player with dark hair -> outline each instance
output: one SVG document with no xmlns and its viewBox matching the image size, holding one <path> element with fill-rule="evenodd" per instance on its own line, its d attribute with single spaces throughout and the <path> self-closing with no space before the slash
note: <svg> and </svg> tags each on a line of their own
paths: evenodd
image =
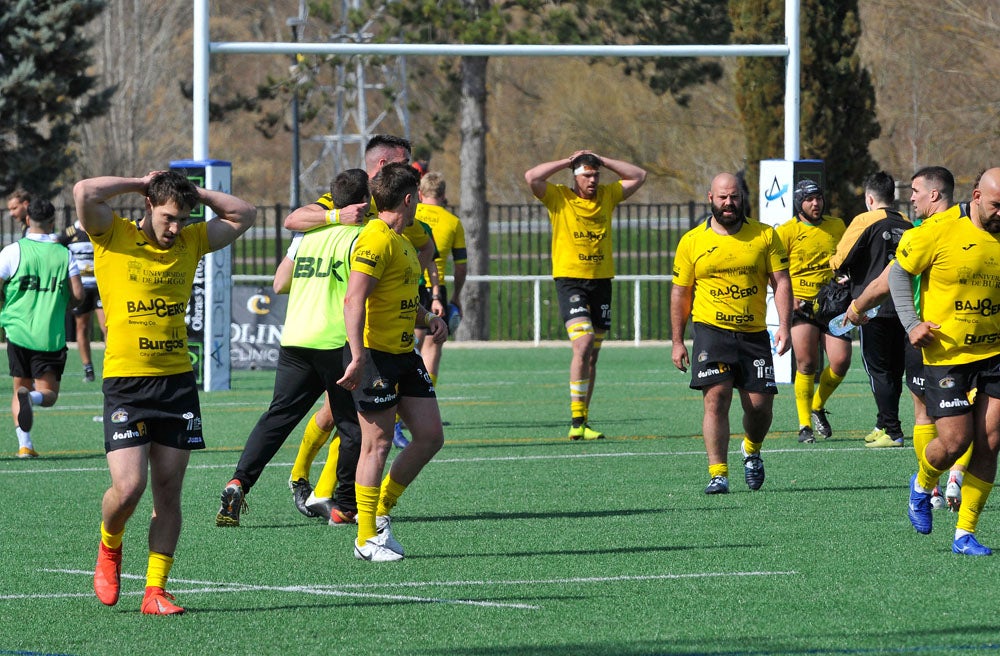
<svg viewBox="0 0 1000 656">
<path fill-rule="evenodd" d="M 370 220 L 360 235 L 352 259 L 344 310 L 349 349 L 345 354 L 345 373 L 339 384 L 352 392 L 361 424 L 362 444 L 356 479 L 358 533 L 354 548 L 356 559 L 384 562 L 402 559 L 404 550 L 391 532 L 390 513 L 405 490 L 443 444 L 443 432 L 435 391 L 419 354 L 414 351 L 414 325 L 419 321 L 428 328 L 430 338 L 441 342 L 447 338 L 446 322 L 419 304 L 418 284 L 421 268 L 413 245 L 401 233 L 414 222 L 419 181 L 417 172 L 406 164 L 386 164 L 372 180 L 373 199 L 380 212 L 378 219 Z M 391 445 L 397 410 L 411 432 L 412 440 L 395 458 L 385 479 L 381 478 Z"/>
<path fill-rule="evenodd" d="M 17 188 L 8 196 L 7 203 L 7 208 L 14 222 L 22 228 L 26 229 L 27 225 L 27 216 L 28 208 L 32 198 L 32 194 L 23 188 Z"/>
<path fill-rule="evenodd" d="M 73 187 L 77 216 L 95 245 L 95 273 L 104 303 L 109 331 L 103 374 L 105 448 L 112 483 L 102 500 L 99 548 L 93 587 L 101 603 L 115 605 L 120 595 L 122 541 L 126 525 L 150 483 L 153 509 L 148 535 L 149 553 L 145 593 L 140 607 L 144 614 L 166 615 L 185 612 L 165 590 L 181 528 L 181 490 L 191 451 L 205 448 L 196 380 L 188 354 L 185 315 L 198 262 L 205 254 L 228 246 L 255 223 L 256 207 L 222 191 L 199 188 L 177 171 L 154 171 L 140 178 L 100 177 L 80 181 Z M 138 223 L 119 216 L 108 204 L 113 197 L 132 193 L 144 196 L 145 214 Z M 190 222 L 191 212 L 202 203 L 217 216 L 205 222 Z"/>
<path fill-rule="evenodd" d="M 65 319 L 66 312 L 71 299 L 75 305 L 84 297 L 78 266 L 69 251 L 59 243 L 53 232 L 56 208 L 46 199 L 36 198 L 31 200 L 26 211 L 27 231 L 23 238 L 0 251 L 0 301 L 3 305 L 0 315 L 0 324 L 6 332 L 9 369 L 13 382 L 13 395 L 11 405 L 19 447 L 17 453 L 19 458 L 38 458 L 31 436 L 34 418 L 33 406 L 51 407 L 56 403 L 67 357 Z"/>
<path fill-rule="evenodd" d="M 922 350 L 925 378 L 924 399 L 928 414 L 934 418 L 937 434 L 927 445 L 910 482 L 908 514 L 915 531 L 925 534 L 932 532 L 931 493 L 939 478 L 971 445 L 972 452 L 961 490 L 962 499 L 952 548 L 955 553 L 976 556 L 990 555 L 992 551 L 978 542 L 975 535 L 980 515 L 993 488 L 1000 448 L 1000 354 L 995 345 L 1000 329 L 999 302 L 991 296 L 1000 285 L 1000 180 L 1000 168 L 992 168 L 983 174 L 969 204 L 969 216 L 950 221 L 937 221 L 907 233 L 898 246 L 897 263 L 889 272 L 889 287 L 909 342 Z M 921 308 L 919 314 L 913 302 L 913 277 L 920 273 Z"/>
<path fill-rule="evenodd" d="M 360 430 L 350 394 L 336 384 L 343 373 L 343 350 L 346 339 L 343 321 L 343 302 L 347 287 L 348 262 L 361 226 L 331 226 L 308 232 L 302 239 L 294 256 L 286 319 L 282 335 L 272 401 L 249 435 L 234 473 L 221 494 L 221 505 L 216 517 L 216 526 L 239 526 L 241 510 L 247 496 L 267 465 L 295 427 L 326 390 L 331 413 L 340 435 L 338 456 L 334 461 L 337 482 L 336 508 L 352 517 L 354 513 L 354 476 L 360 444 Z M 354 169 L 340 173 L 332 184 L 332 194 L 345 203 L 368 197 L 368 180 L 364 170 Z M 308 481 L 300 476 L 291 486 L 296 499 L 301 498 Z M 330 520 L 333 506 L 324 518 Z M 312 444 L 304 447 L 311 452 Z"/>
<path fill-rule="evenodd" d="M 525 172 L 524 177 L 532 192 L 547 208 L 552 228 L 552 269 L 560 310 L 572 347 L 570 370 L 570 404 L 571 424 L 568 435 L 571 440 L 604 438 L 604 434 L 589 426 L 589 411 L 595 386 L 600 349 L 611 325 L 612 282 L 614 271 L 611 223 L 615 207 L 635 193 L 645 181 L 646 171 L 633 164 L 597 155 L 589 150 L 578 150 L 567 158 L 538 164 Z M 567 168 L 572 172 L 573 186 L 549 183 L 547 178 Z M 599 184 L 602 166 L 621 178 L 609 184 Z"/>
<path fill-rule="evenodd" d="M 907 218 L 893 208 L 895 181 L 888 173 L 881 171 L 866 177 L 864 184 L 867 211 L 857 216 L 851 222 L 829 263 L 836 273 L 849 276 L 852 297 L 857 298 L 872 281 L 876 280 L 895 257 L 897 245 L 904 232 L 912 227 Z M 875 448 L 903 446 L 904 440 L 899 418 L 899 406 L 905 369 L 906 337 L 898 320 L 891 298 L 879 306 L 878 314 L 862 326 L 859 332 L 862 359 L 870 381 L 878 412 L 875 427 L 865 438 L 866 445 Z"/>
</svg>

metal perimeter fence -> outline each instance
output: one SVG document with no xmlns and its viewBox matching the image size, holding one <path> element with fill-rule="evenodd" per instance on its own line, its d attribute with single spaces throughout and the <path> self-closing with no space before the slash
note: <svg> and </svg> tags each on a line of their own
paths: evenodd
<svg viewBox="0 0 1000 656">
<path fill-rule="evenodd" d="M 536 341 L 566 339 L 551 277 L 550 228 L 547 212 L 541 203 L 489 205 L 489 275 L 469 276 L 467 284 L 486 284 L 488 289 L 491 340 Z M 612 234 L 616 276 L 613 286 L 612 326 L 609 339 L 634 341 L 669 340 L 669 284 L 675 248 L 682 234 L 711 211 L 708 203 L 691 201 L 686 203 L 641 204 L 629 203 L 618 205 L 613 219 Z M 270 288 L 270 280 L 292 237 L 281 225 L 291 208 L 282 204 L 258 205 L 257 224 L 233 245 L 233 283 L 263 289 Z M 4 211 L 0 223 L 3 245 L 21 237 L 22 226 L 15 226 L 11 216 Z M 58 209 L 57 230 L 74 222 L 72 206 Z M 119 213 L 134 219 L 142 217 L 142 207 L 117 207 Z"/>
</svg>

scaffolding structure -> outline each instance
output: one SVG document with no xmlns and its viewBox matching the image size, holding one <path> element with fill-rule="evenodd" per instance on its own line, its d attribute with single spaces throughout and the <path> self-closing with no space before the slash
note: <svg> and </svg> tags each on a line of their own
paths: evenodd
<svg viewBox="0 0 1000 656">
<path fill-rule="evenodd" d="M 321 115 L 319 125 L 330 125 L 330 133 L 306 136 L 306 142 L 318 145 L 318 151 L 310 148 L 312 162 L 304 165 L 299 174 L 299 182 L 306 194 L 305 203 L 327 191 L 330 182 L 337 173 L 349 168 L 364 168 L 364 147 L 371 136 L 383 131 L 391 118 L 396 120 L 390 131 L 410 139 L 410 127 L 405 56 L 384 56 L 351 55 L 336 57 L 331 83 L 315 87 L 310 93 L 320 95 L 330 107 L 329 118 Z M 360 0 L 342 0 L 342 27 L 327 39 L 330 43 L 359 45 L 372 43 L 374 35 L 370 27 L 380 19 L 378 15 L 372 16 L 356 30 L 350 30 L 347 17 L 360 9 Z M 306 25 L 307 11 L 304 0 L 300 2 L 299 17 L 295 20 L 298 25 Z M 293 26 L 293 36 L 297 41 L 298 35 Z"/>
</svg>

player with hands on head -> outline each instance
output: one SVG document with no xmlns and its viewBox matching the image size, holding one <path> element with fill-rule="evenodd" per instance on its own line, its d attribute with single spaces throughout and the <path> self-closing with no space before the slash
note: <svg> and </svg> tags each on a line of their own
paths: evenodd
<svg viewBox="0 0 1000 656">
<path fill-rule="evenodd" d="M 599 354 L 611 325 L 612 283 L 614 276 L 612 219 L 616 206 L 639 190 L 646 178 L 646 171 L 636 165 L 597 154 L 589 150 L 577 150 L 566 158 L 538 164 L 525 172 L 524 177 L 532 192 L 547 208 L 552 228 L 552 270 L 560 312 L 572 346 L 569 381 L 571 425 L 567 436 L 572 440 L 602 439 L 605 435 L 589 425 L 591 403 L 595 387 Z M 572 186 L 551 183 L 547 179 L 566 168 L 572 172 Z M 619 180 L 600 185 L 602 167 L 618 175 Z"/>
</svg>

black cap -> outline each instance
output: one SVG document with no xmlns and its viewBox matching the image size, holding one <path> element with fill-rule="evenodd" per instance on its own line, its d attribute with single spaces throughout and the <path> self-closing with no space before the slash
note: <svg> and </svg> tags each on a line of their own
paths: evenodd
<svg viewBox="0 0 1000 656">
<path fill-rule="evenodd" d="M 802 209 L 802 202 L 808 197 L 816 195 L 823 196 L 823 192 L 818 183 L 810 179 L 802 179 L 796 184 L 793 195 L 793 208 L 796 215 L 800 213 Z"/>
</svg>

